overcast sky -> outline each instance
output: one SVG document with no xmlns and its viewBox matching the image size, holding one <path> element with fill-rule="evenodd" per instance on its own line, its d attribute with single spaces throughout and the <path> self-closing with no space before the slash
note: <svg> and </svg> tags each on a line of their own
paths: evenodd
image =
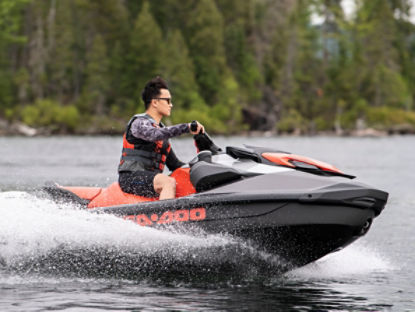
<svg viewBox="0 0 415 312">
<path fill-rule="evenodd" d="M 355 6 L 354 5 L 354 1 L 356 0 L 343 0 L 342 3 L 342 5 L 346 15 L 348 15 L 352 14 Z M 410 19 L 412 23 L 415 23 L 415 0 L 410 0 L 410 1 L 412 5 L 411 11 L 411 15 Z"/>
</svg>

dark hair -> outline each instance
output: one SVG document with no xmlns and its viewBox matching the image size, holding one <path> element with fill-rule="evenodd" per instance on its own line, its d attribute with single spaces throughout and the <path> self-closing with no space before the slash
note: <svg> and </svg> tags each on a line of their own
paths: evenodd
<svg viewBox="0 0 415 312">
<path fill-rule="evenodd" d="M 168 89 L 168 85 L 167 84 L 161 77 L 157 76 L 149 81 L 145 86 L 142 92 L 142 99 L 144 102 L 145 108 L 148 109 L 149 105 L 151 102 L 151 100 L 155 98 L 161 94 L 160 89 Z"/>
</svg>

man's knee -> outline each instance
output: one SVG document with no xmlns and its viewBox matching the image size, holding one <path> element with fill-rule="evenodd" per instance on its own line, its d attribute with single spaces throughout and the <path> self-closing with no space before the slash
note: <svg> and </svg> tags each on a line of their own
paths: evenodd
<svg viewBox="0 0 415 312">
<path fill-rule="evenodd" d="M 155 176 L 155 181 L 154 186 L 157 192 L 159 189 L 160 191 L 165 188 L 171 189 L 174 190 L 176 189 L 176 180 L 172 177 L 167 176 L 162 174 Z"/>
<path fill-rule="evenodd" d="M 176 182 L 175 178 L 171 177 L 168 177 L 167 175 L 165 185 L 166 186 L 172 189 L 176 189 Z"/>
</svg>

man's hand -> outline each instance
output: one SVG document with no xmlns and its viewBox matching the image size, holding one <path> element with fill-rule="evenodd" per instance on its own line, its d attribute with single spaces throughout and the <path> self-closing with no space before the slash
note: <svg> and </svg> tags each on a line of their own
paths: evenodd
<svg viewBox="0 0 415 312">
<path fill-rule="evenodd" d="M 203 133 L 205 132 L 204 127 L 204 126 L 199 123 L 200 122 L 194 121 L 188 125 L 190 130 L 190 133 L 195 135 L 196 134 Z M 196 130 L 194 131 L 191 130 L 194 129 L 196 128 Z M 197 125 L 197 127 L 194 126 Z"/>
</svg>

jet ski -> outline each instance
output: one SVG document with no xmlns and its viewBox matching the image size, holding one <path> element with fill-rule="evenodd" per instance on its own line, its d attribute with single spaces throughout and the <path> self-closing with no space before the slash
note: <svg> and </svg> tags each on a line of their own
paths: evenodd
<svg viewBox="0 0 415 312">
<path fill-rule="evenodd" d="M 213 143 L 210 137 L 206 133 L 195 135 L 195 144 L 199 151 L 195 158 L 186 166 L 176 170 L 170 175 L 177 180 L 176 199 L 162 200 L 123 193 L 116 181 L 106 188 L 94 187 L 74 187 L 55 185 L 46 186 L 42 189 L 56 201 L 68 201 L 93 212 L 113 214 L 142 226 L 162 228 L 179 227 L 199 228 L 208 233 L 224 233 L 248 241 L 262 250 L 277 255 L 293 268 L 305 265 L 346 246 L 367 233 L 373 221 L 382 211 L 387 201 L 388 193 L 355 181 L 354 176 L 346 174 L 329 164 L 303 156 L 266 147 L 246 146 L 242 147 L 228 146 L 224 151 Z"/>
</svg>

